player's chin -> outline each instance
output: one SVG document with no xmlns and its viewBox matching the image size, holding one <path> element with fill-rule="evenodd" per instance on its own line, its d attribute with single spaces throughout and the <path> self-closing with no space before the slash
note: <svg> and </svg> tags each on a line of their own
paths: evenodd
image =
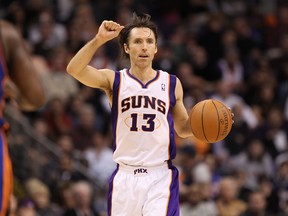
<svg viewBox="0 0 288 216">
<path fill-rule="evenodd" d="M 148 59 L 144 60 L 140 60 L 136 63 L 138 63 L 138 66 L 142 67 L 146 67 L 150 65 L 151 65 L 151 60 L 146 60 Z"/>
</svg>

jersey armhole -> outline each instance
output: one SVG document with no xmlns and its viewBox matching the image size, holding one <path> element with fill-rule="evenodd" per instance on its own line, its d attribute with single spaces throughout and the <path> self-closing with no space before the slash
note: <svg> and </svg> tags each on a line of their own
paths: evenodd
<svg viewBox="0 0 288 216">
<path fill-rule="evenodd" d="M 175 75 L 171 75 L 170 73 L 169 78 L 170 79 L 169 83 L 170 81 L 169 90 L 170 106 L 173 107 L 176 103 L 176 97 L 175 92 L 177 79 Z"/>
</svg>

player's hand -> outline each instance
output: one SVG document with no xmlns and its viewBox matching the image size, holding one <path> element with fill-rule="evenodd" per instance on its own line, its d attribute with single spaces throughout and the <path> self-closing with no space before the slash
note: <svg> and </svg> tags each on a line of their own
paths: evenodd
<svg viewBox="0 0 288 216">
<path fill-rule="evenodd" d="M 115 38 L 116 38 L 124 27 L 117 23 L 113 21 L 109 21 L 105 20 L 106 21 L 103 21 L 99 28 L 98 32 L 96 36 L 99 39 L 103 42 L 106 42 Z"/>
<path fill-rule="evenodd" d="M 231 108 L 229 106 L 228 109 L 230 112 L 232 120 L 232 124 L 234 124 L 234 113 L 233 113 Z"/>
</svg>

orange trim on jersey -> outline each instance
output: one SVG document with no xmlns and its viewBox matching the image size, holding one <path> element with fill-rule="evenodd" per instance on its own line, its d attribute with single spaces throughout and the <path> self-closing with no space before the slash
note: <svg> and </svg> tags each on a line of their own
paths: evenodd
<svg viewBox="0 0 288 216">
<path fill-rule="evenodd" d="M 3 154 L 3 174 L 2 197 L 2 208 L 0 214 L 0 216 L 5 216 L 9 206 L 9 203 L 13 188 L 13 183 L 12 185 L 13 180 L 13 176 L 11 160 L 10 159 L 8 149 L 8 144 L 5 133 L 2 130 L 1 132 L 1 136 L 3 140 L 2 142 Z"/>
</svg>

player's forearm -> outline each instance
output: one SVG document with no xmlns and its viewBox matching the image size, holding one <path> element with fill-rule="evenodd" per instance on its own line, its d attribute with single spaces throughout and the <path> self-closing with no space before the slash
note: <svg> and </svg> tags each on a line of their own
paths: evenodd
<svg viewBox="0 0 288 216">
<path fill-rule="evenodd" d="M 103 45 L 105 42 L 101 40 L 96 36 L 90 41 L 85 44 L 76 54 L 70 61 L 66 69 L 69 74 L 73 75 L 80 73 L 85 69 L 90 62 L 93 56 L 99 47 Z"/>
<path fill-rule="evenodd" d="M 182 138 L 186 138 L 194 136 L 191 129 L 190 122 L 189 124 L 189 119 L 185 120 L 184 120 L 178 123 L 175 122 L 175 129 L 178 136 Z"/>
</svg>

